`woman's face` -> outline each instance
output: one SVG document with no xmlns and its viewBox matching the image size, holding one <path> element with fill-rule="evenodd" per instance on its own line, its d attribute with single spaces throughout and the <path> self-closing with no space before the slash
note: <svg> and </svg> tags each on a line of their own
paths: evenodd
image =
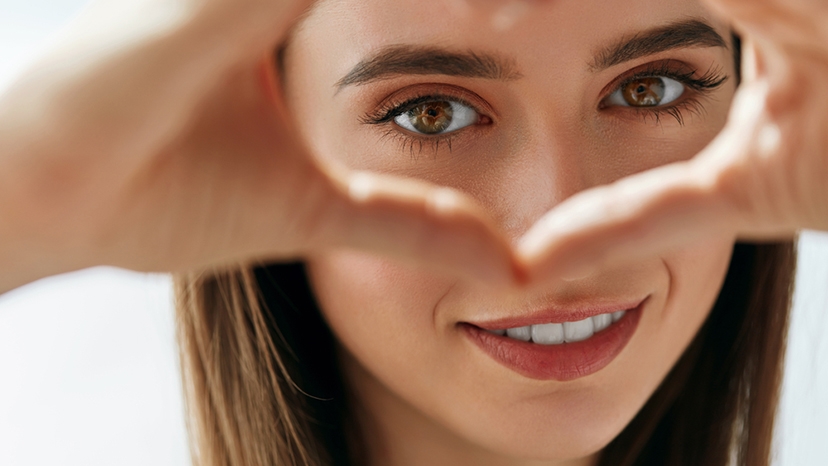
<svg viewBox="0 0 828 466">
<path fill-rule="evenodd" d="M 480 201 L 511 239 L 518 239 L 537 219 L 573 193 L 664 164 L 689 159 L 707 144 L 723 126 L 736 83 L 729 29 L 693 0 L 665 2 L 660 0 L 521 2 L 481 1 L 332 0 L 319 3 L 295 31 L 284 58 L 287 103 L 315 157 L 350 167 L 413 177 L 462 190 Z M 689 247 L 634 264 L 568 280 L 558 279 L 524 292 L 502 291 L 409 267 L 363 253 L 342 250 L 319 255 L 307 261 L 310 278 L 325 317 L 341 344 L 345 372 L 361 403 L 372 454 L 384 464 L 507 464 L 514 459 L 589 461 L 625 427 L 668 373 L 707 316 L 725 275 L 734 237 L 706 237 Z M 557 341 L 560 326 L 539 325 L 582 320 L 592 314 L 632 308 L 643 304 L 589 339 L 585 322 L 565 326 L 565 344 L 542 345 L 536 341 Z M 479 330 L 523 327 L 534 323 L 535 340 L 522 342 L 520 329 L 501 336 Z"/>
</svg>

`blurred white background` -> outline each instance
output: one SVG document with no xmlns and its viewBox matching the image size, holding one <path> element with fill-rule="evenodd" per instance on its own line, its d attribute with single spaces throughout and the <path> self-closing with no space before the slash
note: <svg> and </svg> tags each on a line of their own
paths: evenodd
<svg viewBox="0 0 828 466">
<path fill-rule="evenodd" d="M 41 466 L 46 465 L 87 466 L 133 465 L 184 466 L 189 464 L 174 335 L 171 288 L 168 276 L 134 273 L 108 268 L 98 268 L 46 279 L 0 296 L 0 466 Z M 815 466 L 828 464 L 828 322 L 828 234 L 805 233 L 800 243 L 800 261 L 776 445 L 776 464 L 783 466 Z M 0 0 L 0 90 L 5 86 L 48 37 L 84 5 L 83 0 Z"/>
</svg>

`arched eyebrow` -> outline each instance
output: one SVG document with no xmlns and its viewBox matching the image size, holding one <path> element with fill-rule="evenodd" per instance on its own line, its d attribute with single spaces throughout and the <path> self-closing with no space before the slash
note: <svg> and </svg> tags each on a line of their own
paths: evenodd
<svg viewBox="0 0 828 466">
<path fill-rule="evenodd" d="M 710 24 L 698 19 L 689 19 L 644 31 L 620 40 L 596 53 L 593 60 L 590 64 L 590 69 L 597 72 L 618 64 L 666 51 L 681 48 L 704 47 L 719 47 L 728 48 L 727 42 Z"/>
<path fill-rule="evenodd" d="M 358 85 L 402 75 L 424 75 L 435 74 L 475 78 L 503 80 L 512 80 L 522 77 L 514 61 L 492 53 L 468 51 L 457 52 L 438 47 L 409 45 L 393 45 L 381 49 L 370 57 L 361 61 L 336 83 L 337 92 L 348 85 Z"/>
<path fill-rule="evenodd" d="M 357 64 L 342 78 L 335 85 L 337 92 L 350 85 L 359 85 L 403 75 L 429 75 L 434 74 L 474 78 L 502 80 L 514 80 L 522 77 L 514 59 L 490 53 L 470 51 L 458 52 L 432 46 L 406 45 L 392 45 L 383 48 Z M 624 62 L 673 49 L 696 47 L 728 47 L 726 42 L 710 24 L 698 19 L 689 19 L 650 29 L 620 40 L 598 51 L 590 65 L 591 71 L 599 71 Z"/>
</svg>

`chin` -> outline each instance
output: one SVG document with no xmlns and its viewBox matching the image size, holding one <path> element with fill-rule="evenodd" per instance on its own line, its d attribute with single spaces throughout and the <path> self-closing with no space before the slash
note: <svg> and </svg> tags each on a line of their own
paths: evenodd
<svg viewBox="0 0 828 466">
<path fill-rule="evenodd" d="M 638 403 L 606 398 L 606 392 L 599 389 L 564 390 L 538 399 L 522 401 L 517 406 L 503 406 L 495 410 L 490 407 L 468 408 L 478 413 L 473 416 L 464 416 L 456 412 L 457 418 L 447 421 L 455 432 L 464 432 L 463 436 L 479 447 L 505 457 L 538 460 L 573 460 L 589 457 L 598 453 L 618 435 L 635 415 L 639 407 Z"/>
</svg>

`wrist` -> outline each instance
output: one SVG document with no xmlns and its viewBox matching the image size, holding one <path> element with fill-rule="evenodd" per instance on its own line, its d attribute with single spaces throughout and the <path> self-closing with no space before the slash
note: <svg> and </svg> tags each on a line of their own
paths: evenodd
<svg viewBox="0 0 828 466">
<path fill-rule="evenodd" d="M 82 264 L 74 260 L 69 247 L 70 241 L 54 219 L 54 213 L 62 207 L 55 199 L 49 200 L 44 191 L 51 189 L 54 194 L 55 179 L 49 181 L 36 173 L 37 165 L 31 144 L 28 153 L 22 137 L 11 136 L 0 141 L 0 294 L 41 278 L 81 268 Z M 51 204 L 54 208 L 43 208 Z M 4 126 L 0 118 L 0 127 Z"/>
</svg>

